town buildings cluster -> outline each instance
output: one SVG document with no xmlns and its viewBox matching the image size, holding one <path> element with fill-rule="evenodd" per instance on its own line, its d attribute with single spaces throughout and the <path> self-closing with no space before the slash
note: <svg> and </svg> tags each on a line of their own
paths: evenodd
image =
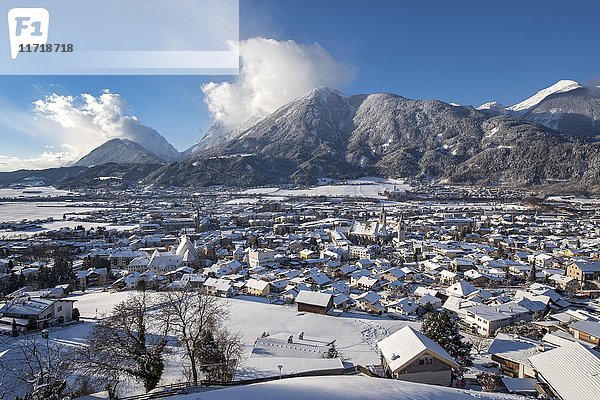
<svg viewBox="0 0 600 400">
<path fill-rule="evenodd" d="M 6 331 L 35 329 L 72 320 L 73 304 L 67 296 L 70 291 L 101 287 L 111 291 L 189 289 L 226 298 L 242 294 L 261 297 L 273 304 L 297 304 L 298 311 L 336 316 L 347 312 L 416 322 L 429 312 L 448 312 L 456 319 L 463 334 L 473 341 L 487 341 L 489 348 L 474 370 L 494 372 L 502 377 L 502 389 L 516 393 L 541 393 L 569 400 L 599 388 L 600 302 L 600 213 L 597 205 L 560 199 L 531 203 L 492 200 L 465 202 L 447 200 L 391 201 L 350 198 L 272 198 L 261 196 L 208 193 L 177 197 L 172 201 L 157 200 L 158 195 L 130 196 L 115 208 L 98 211 L 98 218 L 120 224 L 119 216 L 136 217 L 138 222 L 127 230 L 114 228 L 64 228 L 27 238 L 1 241 L 0 280 L 14 283 L 0 306 L 0 329 Z M 442 347 L 409 325 L 377 343 L 382 363 L 370 373 L 423 383 L 451 385 L 459 364 Z M 257 338 L 252 363 L 260 366 L 261 348 L 268 348 L 283 357 L 314 359 L 303 363 L 305 369 L 344 371 L 344 365 L 331 351 L 336 334 L 332 331 L 331 340 L 308 341 L 300 334 Z M 54 266 L 55 259 L 42 256 L 44 249 L 61 250 L 73 271 L 73 280 L 47 288 L 33 277 Z"/>
</svg>

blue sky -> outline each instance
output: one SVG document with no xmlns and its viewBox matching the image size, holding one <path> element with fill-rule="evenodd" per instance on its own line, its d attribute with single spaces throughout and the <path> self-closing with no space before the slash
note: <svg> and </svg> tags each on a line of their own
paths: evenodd
<svg viewBox="0 0 600 400">
<path fill-rule="evenodd" d="M 437 98 L 449 102 L 477 105 L 493 99 L 509 106 L 562 79 L 573 79 L 584 83 L 600 79 L 600 55 L 595 44 L 600 35 L 600 3 L 595 1 L 520 1 L 483 2 L 479 1 L 323 0 L 240 0 L 240 35 L 242 40 L 259 36 L 309 45 L 317 43 L 337 61 L 354 71 L 353 78 L 338 87 L 347 94 L 384 91 L 421 99 Z M 0 81 L 0 108 L 31 112 L 31 103 L 53 92 L 63 95 L 98 94 L 104 89 L 120 94 L 128 103 L 127 113 L 161 133 L 179 150 L 189 147 L 211 123 L 211 117 L 203 100 L 201 85 L 209 81 L 222 82 L 233 78 L 216 76 L 162 77 L 19 77 L 1 76 Z M 41 152 L 48 143 L 48 138 L 24 134 L 0 120 L 1 156 L 32 157 Z"/>
</svg>

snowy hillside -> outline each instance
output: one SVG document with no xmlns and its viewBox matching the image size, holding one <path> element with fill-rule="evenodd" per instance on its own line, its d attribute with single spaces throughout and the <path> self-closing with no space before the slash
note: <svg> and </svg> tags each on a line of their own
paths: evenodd
<svg viewBox="0 0 600 400">
<path fill-rule="evenodd" d="M 120 139 L 116 138 L 108 141 L 93 150 L 74 164 L 74 166 L 80 166 L 91 167 L 95 165 L 100 165 L 108 163 L 128 164 L 159 164 L 165 161 L 165 160 L 152 153 L 142 146 L 137 143 L 127 139 Z"/>
<path fill-rule="evenodd" d="M 500 113 L 506 113 L 506 107 L 500 103 L 496 101 L 491 101 L 486 103 L 485 103 L 476 108 L 478 109 L 476 110 L 485 111 L 496 111 Z"/>
<path fill-rule="evenodd" d="M 175 396 L 169 399 L 174 400 L 228 400 L 233 399 L 256 400 L 280 399 L 291 400 L 380 400 L 483 400 L 518 399 L 522 397 L 477 392 L 470 392 L 456 389 L 419 384 L 389 379 L 372 378 L 361 376 L 332 376 L 330 377 L 309 377 L 286 379 L 244 386 L 234 387 L 187 395 Z"/>
<path fill-rule="evenodd" d="M 562 93 L 577 89 L 582 87 L 582 85 L 575 81 L 571 80 L 560 80 L 551 86 L 547 88 L 541 90 L 531 97 L 521 102 L 507 108 L 507 110 L 515 112 L 523 112 L 529 110 L 537 105 L 547 97 L 553 94 L 558 93 Z"/>
</svg>

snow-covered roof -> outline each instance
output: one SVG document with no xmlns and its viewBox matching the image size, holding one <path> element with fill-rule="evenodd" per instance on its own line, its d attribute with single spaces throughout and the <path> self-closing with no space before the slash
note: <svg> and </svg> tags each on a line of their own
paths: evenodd
<svg viewBox="0 0 600 400">
<path fill-rule="evenodd" d="M 502 381 L 510 393 L 523 393 L 528 392 L 532 393 L 536 392 L 536 387 L 537 381 L 532 378 L 519 378 L 503 377 Z"/>
<path fill-rule="evenodd" d="M 306 304 L 324 307 L 328 305 L 333 295 L 324 293 L 301 290 L 296 298 L 296 302 Z"/>
<path fill-rule="evenodd" d="M 248 288 L 261 291 L 263 290 L 269 286 L 269 282 L 252 278 L 245 283 L 246 288 Z"/>
<path fill-rule="evenodd" d="M 229 387 L 223 389 L 207 391 L 201 394 L 203 400 L 226 400 L 233 399 L 256 400 L 275 399 L 298 400 L 362 400 L 366 399 L 407 400 L 421 399 L 436 400 L 473 400 L 473 392 L 469 391 L 390 379 L 373 378 L 364 376 L 320 376 L 318 377 L 304 377 L 276 380 L 262 383 Z M 477 392 L 477 400 L 497 400 L 518 399 L 513 395 Z M 176 395 L 169 400 L 197 400 L 199 394 Z M 282 373 L 286 373 L 285 364 Z"/>
<path fill-rule="evenodd" d="M 600 390 L 600 360 L 598 354 L 578 343 L 573 343 L 530 357 L 529 360 L 543 380 L 564 400 L 596 399 Z"/>
<path fill-rule="evenodd" d="M 454 296 L 465 297 L 474 292 L 478 290 L 469 283 L 463 280 L 462 280 L 447 288 L 446 291 L 449 294 Z"/>
<path fill-rule="evenodd" d="M 578 321 L 569 325 L 569 328 L 579 331 L 581 331 L 596 337 L 600 337 L 600 322 L 588 321 Z"/>
<path fill-rule="evenodd" d="M 456 361 L 436 342 L 430 339 L 418 331 L 409 326 L 406 326 L 376 344 L 379 349 L 381 354 L 386 360 L 389 367 L 392 371 L 396 371 L 404 367 L 426 351 L 432 355 L 451 365 L 455 368 L 459 367 Z"/>
<path fill-rule="evenodd" d="M 544 351 L 544 346 L 541 342 L 526 338 L 500 333 L 495 338 L 488 349 L 488 353 L 500 356 L 504 358 L 515 362 L 528 364 L 527 359 L 532 356 Z"/>
</svg>

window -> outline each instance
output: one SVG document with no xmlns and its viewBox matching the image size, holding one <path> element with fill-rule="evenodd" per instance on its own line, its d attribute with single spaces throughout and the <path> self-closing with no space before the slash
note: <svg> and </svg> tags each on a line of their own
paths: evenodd
<svg viewBox="0 0 600 400">
<path fill-rule="evenodd" d="M 432 364 L 432 360 L 434 360 L 430 357 L 431 358 L 427 358 L 427 364 Z"/>
<path fill-rule="evenodd" d="M 419 365 L 425 365 L 425 358 L 424 360 L 423 358 L 419 360 Z"/>
</svg>

